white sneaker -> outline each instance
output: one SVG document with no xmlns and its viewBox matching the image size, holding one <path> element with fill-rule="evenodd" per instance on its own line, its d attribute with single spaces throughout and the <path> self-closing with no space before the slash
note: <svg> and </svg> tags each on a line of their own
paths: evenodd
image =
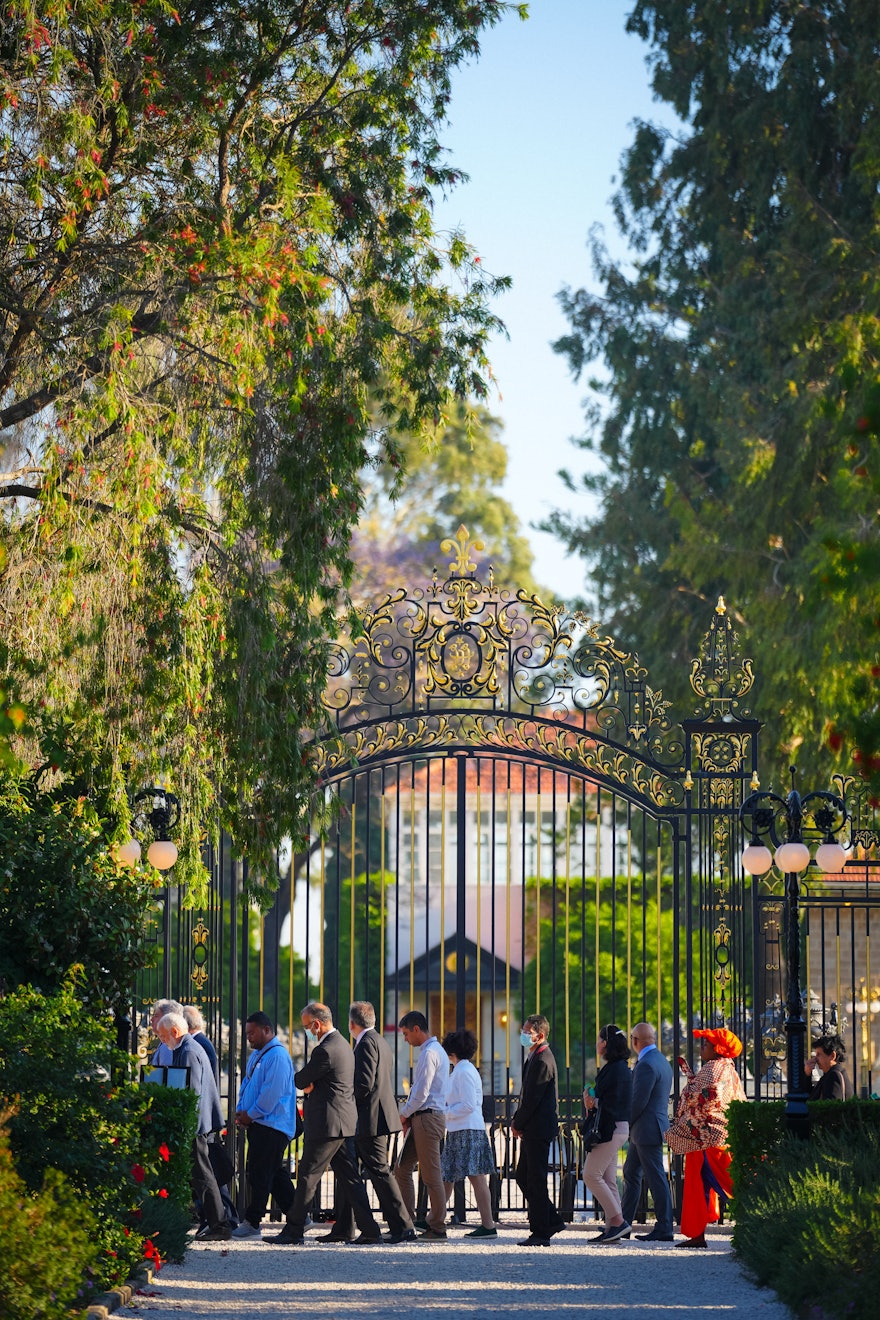
<svg viewBox="0 0 880 1320">
<path fill-rule="evenodd" d="M 262 1239 L 261 1227 L 255 1227 L 249 1222 L 245 1220 L 240 1223 L 236 1228 L 232 1230 L 232 1238 L 237 1239 Z"/>
</svg>

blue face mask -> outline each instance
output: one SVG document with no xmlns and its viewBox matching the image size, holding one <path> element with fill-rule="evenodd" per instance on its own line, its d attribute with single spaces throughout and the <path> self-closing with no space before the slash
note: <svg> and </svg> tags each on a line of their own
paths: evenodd
<svg viewBox="0 0 880 1320">
<path fill-rule="evenodd" d="M 306 1036 L 309 1041 L 313 1043 L 318 1041 L 319 1038 L 313 1030 L 309 1028 L 306 1028 Z"/>
<path fill-rule="evenodd" d="M 523 1030 L 520 1034 L 520 1042 L 523 1048 L 530 1049 L 534 1043 L 532 1039 L 531 1034 Z"/>
</svg>

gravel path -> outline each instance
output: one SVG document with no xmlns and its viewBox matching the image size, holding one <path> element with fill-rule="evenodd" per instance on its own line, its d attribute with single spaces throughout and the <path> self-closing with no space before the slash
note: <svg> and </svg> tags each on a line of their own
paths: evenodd
<svg viewBox="0 0 880 1320">
<path fill-rule="evenodd" d="M 184 1320 L 279 1320 L 305 1313 L 333 1320 L 432 1320 L 436 1318 L 546 1320 L 550 1316 L 607 1316 L 617 1320 L 694 1320 L 698 1317 L 791 1320 L 791 1313 L 772 1292 L 749 1285 L 730 1251 L 730 1228 L 715 1228 L 707 1252 L 675 1250 L 671 1245 L 628 1242 L 600 1248 L 586 1246 L 594 1226 L 572 1225 L 547 1248 L 517 1248 L 526 1231 L 522 1224 L 501 1228 L 497 1241 L 464 1243 L 459 1230 L 451 1229 L 448 1243 L 352 1248 L 317 1244 L 313 1230 L 304 1249 L 246 1241 L 192 1246 L 182 1266 L 167 1266 L 117 1317 Z"/>
</svg>

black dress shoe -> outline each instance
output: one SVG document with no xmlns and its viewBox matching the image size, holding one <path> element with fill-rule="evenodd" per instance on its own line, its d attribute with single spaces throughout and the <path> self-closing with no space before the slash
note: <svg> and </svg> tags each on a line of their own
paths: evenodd
<svg viewBox="0 0 880 1320">
<path fill-rule="evenodd" d="M 515 1244 L 520 1247 L 545 1247 L 550 1245 L 550 1238 L 541 1237 L 531 1233 L 526 1239 Z"/>
<path fill-rule="evenodd" d="M 328 1243 L 347 1244 L 354 1239 L 344 1235 L 331 1232 L 330 1233 L 316 1236 L 315 1240 L 319 1242 Z"/>
<path fill-rule="evenodd" d="M 659 1232 L 655 1229 L 646 1234 L 636 1234 L 636 1240 L 650 1242 L 674 1242 L 674 1235 Z"/>
<path fill-rule="evenodd" d="M 297 1245 L 305 1245 L 305 1238 L 301 1231 L 296 1233 L 289 1225 L 278 1234 L 264 1239 L 267 1242 L 276 1244 Z"/>
<path fill-rule="evenodd" d="M 367 1234 L 362 1232 L 351 1241 L 351 1245 L 379 1245 L 384 1241 L 380 1232 L 373 1234 Z"/>
<path fill-rule="evenodd" d="M 385 1236 L 384 1241 L 391 1244 L 397 1244 L 407 1242 L 412 1242 L 416 1240 L 416 1233 L 414 1228 L 404 1230 L 399 1233 L 393 1233 Z"/>
<path fill-rule="evenodd" d="M 561 1221 L 549 1229 L 548 1236 L 549 1238 L 565 1230 L 567 1226 L 565 1222 Z"/>
</svg>

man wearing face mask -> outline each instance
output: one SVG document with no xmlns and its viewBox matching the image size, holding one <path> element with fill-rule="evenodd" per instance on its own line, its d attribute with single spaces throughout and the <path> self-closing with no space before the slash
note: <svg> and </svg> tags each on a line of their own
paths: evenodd
<svg viewBox="0 0 880 1320">
<path fill-rule="evenodd" d="M 304 1230 L 309 1208 L 323 1174 L 330 1167 L 344 1186 L 359 1232 L 354 1245 L 370 1245 L 382 1242 L 381 1231 L 372 1214 L 364 1187 L 346 1141 L 356 1133 L 357 1113 L 354 1096 L 354 1056 L 350 1046 L 334 1027 L 330 1010 L 326 1005 L 312 1001 L 301 1012 L 302 1027 L 313 1046 L 307 1064 L 294 1075 L 295 1087 L 304 1093 L 304 1143 L 298 1171 L 295 1195 L 284 1230 L 267 1241 L 280 1244 L 305 1245 Z"/>
<path fill-rule="evenodd" d="M 547 1184 L 550 1144 L 558 1136 L 558 1090 L 556 1061 L 548 1044 L 549 1022 L 543 1015 L 533 1014 L 524 1021 L 520 1038 L 521 1044 L 528 1052 L 524 1065 L 519 1105 L 511 1120 L 511 1134 L 520 1139 L 520 1149 L 515 1178 L 526 1200 L 530 1233 L 518 1246 L 548 1246 L 553 1236 L 566 1227 L 564 1221 L 548 1195 Z"/>
</svg>

